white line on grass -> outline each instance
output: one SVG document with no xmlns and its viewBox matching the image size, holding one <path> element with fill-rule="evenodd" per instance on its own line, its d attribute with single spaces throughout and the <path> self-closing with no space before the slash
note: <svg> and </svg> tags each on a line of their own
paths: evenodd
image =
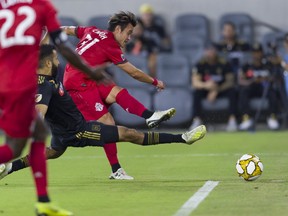
<svg viewBox="0 0 288 216">
<path fill-rule="evenodd" d="M 217 157 L 236 156 L 240 156 L 244 153 L 243 152 L 241 153 L 234 154 L 228 153 L 201 153 L 181 154 L 148 154 L 144 155 L 140 154 L 130 155 L 121 155 L 121 158 L 164 158 L 179 157 L 183 158 L 184 157 Z M 81 159 L 81 160 L 85 158 L 85 159 L 89 159 L 106 158 L 106 156 L 104 155 L 94 155 L 96 156 L 89 155 L 91 156 L 76 155 L 72 156 L 67 154 L 61 157 L 63 159 L 70 160 Z M 284 157 L 288 156 L 288 154 L 286 153 L 255 153 L 256 155 L 261 156 L 270 156 L 277 157 L 281 156 Z"/>
<path fill-rule="evenodd" d="M 174 216 L 187 216 L 191 214 L 198 206 L 209 194 L 218 184 L 220 182 L 216 181 L 206 181 L 206 183 L 192 196 L 187 201 L 176 213 Z"/>
</svg>

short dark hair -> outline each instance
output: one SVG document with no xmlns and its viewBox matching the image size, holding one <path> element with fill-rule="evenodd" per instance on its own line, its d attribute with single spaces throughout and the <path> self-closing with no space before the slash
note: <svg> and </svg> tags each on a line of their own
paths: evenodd
<svg viewBox="0 0 288 216">
<path fill-rule="evenodd" d="M 228 25 L 231 26 L 235 31 L 236 29 L 236 27 L 234 23 L 230 21 L 226 21 L 228 22 L 224 22 L 222 27 L 226 26 L 224 25 Z"/>
<path fill-rule="evenodd" d="M 134 28 L 137 24 L 137 19 L 135 15 L 131 12 L 127 11 L 129 12 L 120 11 L 120 12 L 113 15 L 110 19 L 108 23 L 109 24 L 108 29 L 109 31 L 113 32 L 118 24 L 121 28 L 121 31 L 123 31 L 130 23 Z"/>
<path fill-rule="evenodd" d="M 43 68 L 44 66 L 44 61 L 47 57 L 52 58 L 53 51 L 56 50 L 55 46 L 48 44 L 44 44 L 40 46 L 39 62 L 38 67 L 39 68 Z"/>
</svg>

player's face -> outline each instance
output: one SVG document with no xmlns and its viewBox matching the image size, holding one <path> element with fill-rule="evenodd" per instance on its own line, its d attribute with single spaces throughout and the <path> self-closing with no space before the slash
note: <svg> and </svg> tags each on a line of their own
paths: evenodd
<svg viewBox="0 0 288 216">
<path fill-rule="evenodd" d="M 56 50 L 54 50 L 52 56 L 52 65 L 51 72 L 53 77 L 56 77 L 57 76 L 58 68 L 59 64 L 60 64 Z"/>
<path fill-rule="evenodd" d="M 255 51 L 253 52 L 252 53 L 252 57 L 254 62 L 260 62 L 262 60 L 263 56 L 263 55 L 262 51 Z"/>
<path fill-rule="evenodd" d="M 122 48 L 124 48 L 126 44 L 131 39 L 131 35 L 133 32 L 134 27 L 130 24 L 128 24 L 126 28 L 122 31 L 121 30 L 120 26 L 117 26 L 115 33 L 115 37 L 117 41 Z"/>
<path fill-rule="evenodd" d="M 233 39 L 235 36 L 235 31 L 233 26 L 229 24 L 225 24 L 223 27 L 223 29 L 222 34 L 224 39 Z"/>
<path fill-rule="evenodd" d="M 215 48 L 207 48 L 209 49 L 205 50 L 205 56 L 206 60 L 210 61 L 214 61 L 217 57 L 217 50 L 216 52 Z"/>
</svg>

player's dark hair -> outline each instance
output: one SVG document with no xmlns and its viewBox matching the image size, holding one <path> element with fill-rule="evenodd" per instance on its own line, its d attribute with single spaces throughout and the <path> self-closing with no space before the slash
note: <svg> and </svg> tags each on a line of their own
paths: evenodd
<svg viewBox="0 0 288 216">
<path fill-rule="evenodd" d="M 229 21 L 228 21 L 224 23 L 223 24 L 222 28 L 223 27 L 226 25 L 230 26 L 234 29 L 232 30 L 236 30 L 236 27 L 234 23 Z"/>
<path fill-rule="evenodd" d="M 42 68 L 44 67 L 44 63 L 47 57 L 51 58 L 52 61 L 52 55 L 54 50 L 56 50 L 55 46 L 48 44 L 44 44 L 40 46 L 40 50 L 39 61 L 38 68 Z"/>
<path fill-rule="evenodd" d="M 121 11 L 120 12 L 113 15 L 110 19 L 108 23 L 109 24 L 108 29 L 109 31 L 113 32 L 118 25 L 121 27 L 121 31 L 123 31 L 130 23 L 134 28 L 137 24 L 137 19 L 135 15 L 131 12 L 127 12 Z"/>
</svg>

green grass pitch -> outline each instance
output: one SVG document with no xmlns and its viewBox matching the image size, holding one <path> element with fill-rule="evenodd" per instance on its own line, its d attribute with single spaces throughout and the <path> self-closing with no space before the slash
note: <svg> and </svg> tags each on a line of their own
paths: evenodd
<svg viewBox="0 0 288 216">
<path fill-rule="evenodd" d="M 76 216 L 112 215 L 139 216 L 143 215 L 152 216 L 171 216 L 208 180 L 221 182 L 198 207 L 191 215 L 234 215 L 288 215 L 288 132 L 257 132 L 255 133 L 208 133 L 206 137 L 199 142 L 189 146 L 179 144 L 144 147 L 123 143 L 118 145 L 120 162 L 129 174 L 135 177 L 135 181 L 117 181 L 107 180 L 111 171 L 102 149 L 89 147 L 81 149 L 71 148 L 60 158 L 49 162 L 49 175 L 50 193 L 53 200 L 62 206 L 74 212 Z M 34 215 L 35 191 L 29 168 L 15 173 L 0 181 L 0 216 Z M 236 160 L 244 153 L 253 153 L 259 156 L 264 165 L 263 175 L 257 180 L 253 182 L 246 182 L 238 178 L 235 167 Z"/>
</svg>

